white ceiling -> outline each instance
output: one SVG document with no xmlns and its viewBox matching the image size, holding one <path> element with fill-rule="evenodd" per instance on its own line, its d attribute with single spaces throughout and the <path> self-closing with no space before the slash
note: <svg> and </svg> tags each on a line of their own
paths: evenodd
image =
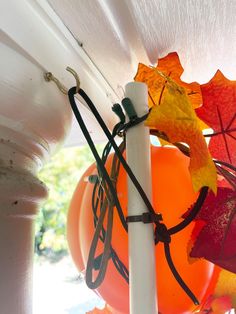
<svg viewBox="0 0 236 314">
<path fill-rule="evenodd" d="M 170 52 L 177 51 L 180 57 L 181 62 L 185 70 L 182 78 L 187 81 L 197 81 L 201 83 L 209 81 L 219 67 L 229 79 L 236 79 L 236 0 L 230 0 L 101 0 L 47 0 L 77 40 L 82 43 L 84 49 L 116 92 L 120 95 L 122 86 L 132 79 L 136 71 L 138 62 L 155 63 L 159 57 L 163 57 Z"/>
</svg>

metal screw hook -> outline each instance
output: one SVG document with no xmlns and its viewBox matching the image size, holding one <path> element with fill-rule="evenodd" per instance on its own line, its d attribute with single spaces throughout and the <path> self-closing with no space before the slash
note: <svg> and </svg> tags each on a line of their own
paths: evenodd
<svg viewBox="0 0 236 314">
<path fill-rule="evenodd" d="M 78 74 L 77 75 L 76 71 L 69 67 L 67 67 L 66 70 L 71 73 L 74 77 L 76 81 L 76 92 L 77 94 L 80 88 L 80 80 Z"/>
<path fill-rule="evenodd" d="M 68 91 L 64 85 L 50 72 L 46 72 L 45 74 L 44 72 L 44 78 L 47 82 L 52 81 L 56 84 L 58 88 L 63 94 L 67 95 Z M 66 70 L 71 73 L 74 77 L 76 81 L 76 92 L 77 94 L 80 88 L 80 80 L 78 74 L 77 75 L 76 71 L 69 67 L 67 67 Z"/>
<path fill-rule="evenodd" d="M 67 90 L 61 82 L 50 72 L 46 72 L 45 74 L 44 72 L 44 77 L 47 82 L 53 81 L 57 86 L 60 91 L 64 94 L 67 95 Z"/>
</svg>

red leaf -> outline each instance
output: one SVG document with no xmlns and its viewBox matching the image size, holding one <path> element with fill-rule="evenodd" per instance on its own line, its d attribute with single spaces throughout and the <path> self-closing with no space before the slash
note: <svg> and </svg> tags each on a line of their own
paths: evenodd
<svg viewBox="0 0 236 314">
<path fill-rule="evenodd" d="M 231 81 L 224 77 L 220 71 L 217 71 L 215 75 L 211 81 L 201 86 L 203 102 L 202 107 L 196 109 L 197 116 L 214 130 L 215 135 L 211 137 L 209 149 L 214 159 L 215 158 L 232 164 L 236 164 L 236 93 L 236 81 Z"/>
<path fill-rule="evenodd" d="M 201 210 L 195 220 L 203 220 L 207 223 L 202 229 L 197 238 L 190 254 L 191 257 L 203 257 L 212 262 L 232 272 L 236 273 L 236 191 L 226 188 L 219 188 L 216 196 L 210 191 Z"/>
</svg>

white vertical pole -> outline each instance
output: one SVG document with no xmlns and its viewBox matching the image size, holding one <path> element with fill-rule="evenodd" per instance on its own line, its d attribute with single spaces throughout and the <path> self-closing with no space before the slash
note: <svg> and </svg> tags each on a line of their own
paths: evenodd
<svg viewBox="0 0 236 314">
<path fill-rule="evenodd" d="M 155 314 L 158 312 L 157 307 L 156 279 L 155 264 L 155 253 L 153 225 L 140 222 L 131 222 L 128 226 L 129 248 L 129 261 L 130 283 L 130 314 Z M 152 192 L 151 183 L 150 143 L 149 134 L 149 129 L 142 123 L 127 130 L 127 159 L 128 163 L 150 200 Z M 125 88 L 125 95 L 131 100 L 139 118 L 148 112 L 148 95 L 147 86 L 143 83 L 133 82 L 127 84 Z M 139 215 L 147 211 L 145 204 L 131 181 L 128 179 L 128 216 Z"/>
</svg>

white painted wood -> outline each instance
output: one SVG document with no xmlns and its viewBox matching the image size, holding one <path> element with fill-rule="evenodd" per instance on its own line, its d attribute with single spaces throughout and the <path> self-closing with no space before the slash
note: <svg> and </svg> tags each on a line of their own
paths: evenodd
<svg viewBox="0 0 236 314">
<path fill-rule="evenodd" d="M 50 71 L 68 88 L 75 84 L 73 76 L 65 70 L 68 65 L 75 69 L 78 73 L 81 79 L 81 85 L 88 93 L 98 106 L 99 111 L 110 128 L 115 124 L 116 118 L 112 113 L 110 108 L 113 100 L 117 100 L 117 96 L 98 70 L 68 31 L 45 1 L 22 0 L 22 1 L 13 0 L 7 1 L 0 1 L 0 42 L 18 53 L 39 70 L 37 77 L 31 76 L 34 86 L 44 88 L 43 75 L 44 71 Z M 52 83 L 46 83 L 53 88 L 47 87 L 52 91 L 50 95 L 46 93 L 42 93 L 45 103 L 45 107 L 41 106 L 43 102 L 34 95 L 34 91 L 29 91 L 28 80 L 22 86 L 22 91 L 25 87 L 24 94 L 27 102 L 37 104 L 37 108 L 42 107 L 42 112 L 46 113 L 45 108 L 50 102 L 50 107 L 54 102 L 55 115 L 63 106 L 68 115 L 70 115 L 66 101 L 66 96 L 61 96 Z M 86 107 L 81 100 L 80 106 L 88 127 L 97 142 L 104 139 L 103 134 Z M 27 68 L 23 66 L 16 68 L 17 73 L 14 77 L 14 71 L 7 75 L 10 79 L 10 87 L 14 89 L 14 85 L 19 80 L 24 81 L 27 77 Z M 73 130 L 66 145 L 86 143 L 76 123 L 73 124 L 77 126 Z M 5 73 L 1 73 L 0 80 L 6 88 L 8 82 Z M 1 62 L 7 64 L 8 58 L 1 52 Z M 63 126 L 59 124 L 50 126 L 59 133 L 59 129 Z M 68 129 L 69 120 L 65 126 Z M 50 119 L 46 114 L 45 118 Z M 52 97 L 47 102 L 48 97 Z M 12 71 L 12 67 L 8 71 Z M 22 113 L 27 111 L 22 110 Z"/>
<path fill-rule="evenodd" d="M 55 149 L 59 142 L 63 140 L 70 126 L 71 114 L 69 107 L 63 106 L 63 96 L 51 85 L 46 83 L 43 78 L 43 70 L 18 48 L 14 44 L 6 35 L 0 32 L 0 50 L 1 54 L 0 63 L 1 72 L 0 77 L 0 204 L 0 249 L 1 253 L 0 264 L 0 294 L 1 314 L 15 313 L 20 314 L 32 314 L 32 275 L 33 255 L 34 221 L 40 201 L 46 197 L 47 193 L 46 186 L 36 178 L 37 170 Z"/>
<path fill-rule="evenodd" d="M 44 185 L 31 173 L 25 169 L 24 164 L 28 167 L 30 163 L 26 162 L 27 157 L 30 159 L 30 155 L 25 157 L 28 152 L 17 144 L 8 139 L 7 137 L 3 139 L 1 134 L 0 147 L 0 243 L 0 249 L 1 253 L 0 264 L 0 294 L 1 314 L 17 313 L 18 314 L 32 314 L 32 277 L 33 255 L 34 233 L 34 221 L 39 203 L 46 197 L 47 191 Z"/>
<path fill-rule="evenodd" d="M 61 144 L 69 130 L 72 116 L 70 108 L 65 96 L 58 91 L 54 84 L 45 82 L 43 75 L 45 70 L 51 70 L 56 75 L 64 74 L 69 84 L 74 84 L 73 80 L 63 68 L 67 65 L 66 56 L 70 57 L 70 48 L 74 56 L 74 61 L 79 58 L 73 48 L 64 44 L 63 39 L 47 19 L 33 1 L 11 1 L 0 2 L 0 23 L 1 27 L 0 36 L 0 93 L 1 97 L 0 102 L 0 249 L 1 253 L 0 264 L 0 314 L 32 314 L 32 280 L 34 221 L 40 202 L 47 196 L 47 190 L 43 183 L 37 179 L 37 171 L 45 161 Z M 93 133 L 96 129 L 91 115 L 84 105 L 80 104 L 83 115 Z M 85 142 L 79 133 L 80 139 L 76 143 Z M 84 66 L 84 71 L 88 71 Z M 88 75 L 84 78 L 88 80 Z"/>
<path fill-rule="evenodd" d="M 148 60 L 138 33 L 131 18 L 127 7 L 125 1 L 108 0 L 101 0 L 97 1 L 91 0 L 84 0 L 80 1 L 74 0 L 67 1 L 59 0 L 49 0 L 49 2 L 62 20 L 72 33 L 76 39 L 83 43 L 83 48 L 112 86 L 114 90 L 120 94 L 121 90 L 119 87 L 120 85 L 124 88 L 125 84 L 132 80 L 139 61 L 148 62 Z"/>
<path fill-rule="evenodd" d="M 143 224 L 142 221 L 128 224 L 129 254 L 129 270 L 130 314 L 157 314 L 156 271 L 155 254 L 154 235 L 153 224 Z M 151 201 L 152 190 L 151 181 L 150 136 L 149 135 L 149 129 L 145 127 L 144 122 L 132 128 L 127 131 L 126 142 L 127 146 L 126 150 L 127 156 L 127 161 L 139 182 Z M 131 100 L 139 118 L 148 112 L 148 94 L 146 84 L 134 82 L 127 84 L 125 88 L 126 96 Z M 140 195 L 130 179 L 128 179 L 128 215 L 142 215 L 147 209 Z"/>
<path fill-rule="evenodd" d="M 21 141 L 28 142 L 24 146 L 28 147 L 29 142 L 34 143 L 37 147 L 35 158 L 44 159 L 46 155 L 54 151 L 58 142 L 63 140 L 70 127 L 71 119 L 71 112 L 68 104 L 65 98 L 57 89 L 54 85 L 46 82 L 43 77 L 43 71 L 29 59 L 14 49 L 10 40 L 0 34 L 0 48 L 1 54 L 0 65 L 1 69 L 0 82 L 1 105 L 0 108 L 0 126 L 9 130 L 9 132 L 13 133 L 12 138 L 17 137 L 17 142 Z"/>
</svg>

